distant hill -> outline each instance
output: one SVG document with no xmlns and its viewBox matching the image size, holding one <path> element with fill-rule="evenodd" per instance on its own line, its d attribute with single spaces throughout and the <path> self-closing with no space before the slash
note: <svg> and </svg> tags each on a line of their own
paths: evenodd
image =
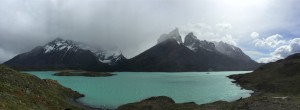
<svg viewBox="0 0 300 110">
<path fill-rule="evenodd" d="M 289 56 L 285 59 L 270 63 L 264 65 L 260 67 L 251 73 L 246 74 L 236 75 L 230 76 L 230 78 L 235 79 L 237 83 L 244 87 L 248 89 L 267 92 L 275 93 L 290 94 L 300 94 L 300 53 L 298 53 Z"/>
<path fill-rule="evenodd" d="M 3 110 L 56 110 L 73 109 L 77 109 L 75 110 L 82 109 L 78 106 L 74 105 L 73 100 L 82 96 L 82 95 L 77 92 L 75 92 L 68 88 L 63 87 L 56 81 L 48 79 L 43 80 L 36 77 L 30 74 L 20 73 L 5 66 L 1 65 L 0 66 L 0 109 Z"/>
</svg>

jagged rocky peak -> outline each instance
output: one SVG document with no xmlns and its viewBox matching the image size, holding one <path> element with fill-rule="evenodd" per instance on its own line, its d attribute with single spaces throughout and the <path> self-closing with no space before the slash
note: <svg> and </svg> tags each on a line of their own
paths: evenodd
<svg viewBox="0 0 300 110">
<path fill-rule="evenodd" d="M 175 39 L 179 45 L 180 44 L 183 43 L 182 40 L 182 39 L 179 32 L 178 28 L 175 28 L 174 30 L 167 34 L 164 34 L 159 37 L 158 42 L 159 43 L 163 42 L 170 39 Z"/>
<path fill-rule="evenodd" d="M 191 32 L 187 35 L 186 36 L 184 41 L 184 45 L 188 46 L 192 45 L 198 41 L 197 37 Z"/>
<path fill-rule="evenodd" d="M 214 43 L 216 46 L 216 50 L 221 53 L 230 57 L 242 60 L 249 61 L 252 59 L 244 53 L 241 49 L 233 45 L 226 43 L 222 41 L 218 42 L 214 42 Z"/>
<path fill-rule="evenodd" d="M 124 60 L 126 60 L 126 58 L 125 58 L 120 50 L 99 50 L 95 51 L 92 51 L 99 60 L 100 62 L 105 63 L 111 65 L 115 65 Z"/>
<path fill-rule="evenodd" d="M 199 49 L 204 49 L 210 51 L 214 51 L 215 49 L 215 45 L 211 42 L 209 42 L 205 40 L 202 41 L 198 39 L 197 38 L 191 31 L 188 35 L 186 35 L 184 43 L 184 45 L 190 49 L 190 50 L 197 51 Z"/>
<path fill-rule="evenodd" d="M 215 50 L 215 46 L 214 43 L 204 40 L 205 41 L 200 41 L 200 43 L 199 43 L 201 47 L 205 48 L 206 50 L 213 51 Z"/>
<path fill-rule="evenodd" d="M 243 54 L 242 50 L 239 48 L 235 46 L 222 41 L 218 42 L 214 42 L 215 46 L 216 46 L 216 50 L 220 52 L 221 53 L 228 55 L 239 54 Z"/>
</svg>

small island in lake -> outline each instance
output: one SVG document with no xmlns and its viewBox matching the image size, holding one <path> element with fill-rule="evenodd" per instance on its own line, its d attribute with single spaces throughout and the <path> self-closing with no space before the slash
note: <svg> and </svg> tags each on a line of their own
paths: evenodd
<svg viewBox="0 0 300 110">
<path fill-rule="evenodd" d="M 106 77 L 115 75 L 116 74 L 112 74 L 109 72 L 94 72 L 88 71 L 72 70 L 62 70 L 64 71 L 60 71 L 57 73 L 52 74 L 55 76 L 79 76 L 94 77 Z"/>
</svg>

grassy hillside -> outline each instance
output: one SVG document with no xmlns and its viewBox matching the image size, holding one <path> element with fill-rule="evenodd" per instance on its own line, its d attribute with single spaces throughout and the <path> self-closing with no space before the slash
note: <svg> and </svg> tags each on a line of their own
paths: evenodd
<svg viewBox="0 0 300 110">
<path fill-rule="evenodd" d="M 0 64 L 0 109 L 11 110 L 33 110 L 31 109 L 40 110 L 59 110 L 70 109 L 75 110 L 80 109 L 78 106 L 74 105 L 73 99 L 83 96 L 77 92 L 75 92 L 68 88 L 66 88 L 60 85 L 55 81 L 46 79 L 47 80 L 42 80 L 35 76 L 23 73 L 18 72 Z"/>
<path fill-rule="evenodd" d="M 238 84 L 245 88 L 261 92 L 275 93 L 278 94 L 295 95 L 299 95 L 300 93 L 300 54 L 295 54 L 285 58 L 287 59 L 280 60 L 276 62 L 270 63 L 262 66 L 253 72 L 248 74 L 235 75 L 229 76 L 230 78 L 235 79 Z"/>
</svg>

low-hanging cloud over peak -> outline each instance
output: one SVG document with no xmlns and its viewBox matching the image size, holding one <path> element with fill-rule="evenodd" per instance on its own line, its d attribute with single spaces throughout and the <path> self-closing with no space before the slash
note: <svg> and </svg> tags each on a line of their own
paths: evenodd
<svg viewBox="0 0 300 110">
<path fill-rule="evenodd" d="M 234 0 L 146 0 L 53 0 L 0 0 L 0 46 L 2 54 L 0 54 L 0 62 L 7 60 L 17 54 L 29 51 L 36 46 L 42 45 L 58 37 L 82 42 L 103 47 L 117 46 L 123 52 L 126 57 L 130 58 L 155 45 L 158 38 L 161 34 L 168 32 L 178 26 L 182 34 L 185 35 L 190 32 L 194 32 L 197 37 L 202 40 L 206 40 L 223 41 L 240 47 L 246 51 L 255 51 L 264 53 L 268 52 L 259 50 L 257 46 L 268 46 L 274 49 L 290 42 L 266 43 L 273 39 L 264 38 L 263 36 L 273 33 L 284 36 L 283 40 L 288 37 L 300 36 L 299 27 L 300 22 L 299 19 L 300 15 L 298 11 L 300 8 L 297 0 L 244 0 L 240 2 Z M 254 56 L 259 54 L 252 54 L 251 57 L 256 59 L 263 56 Z M 256 48 L 253 39 L 258 39 Z M 285 36 L 286 32 L 293 36 Z M 251 32 L 257 32 L 250 36 Z M 279 36 L 275 38 L 281 39 Z"/>
</svg>

